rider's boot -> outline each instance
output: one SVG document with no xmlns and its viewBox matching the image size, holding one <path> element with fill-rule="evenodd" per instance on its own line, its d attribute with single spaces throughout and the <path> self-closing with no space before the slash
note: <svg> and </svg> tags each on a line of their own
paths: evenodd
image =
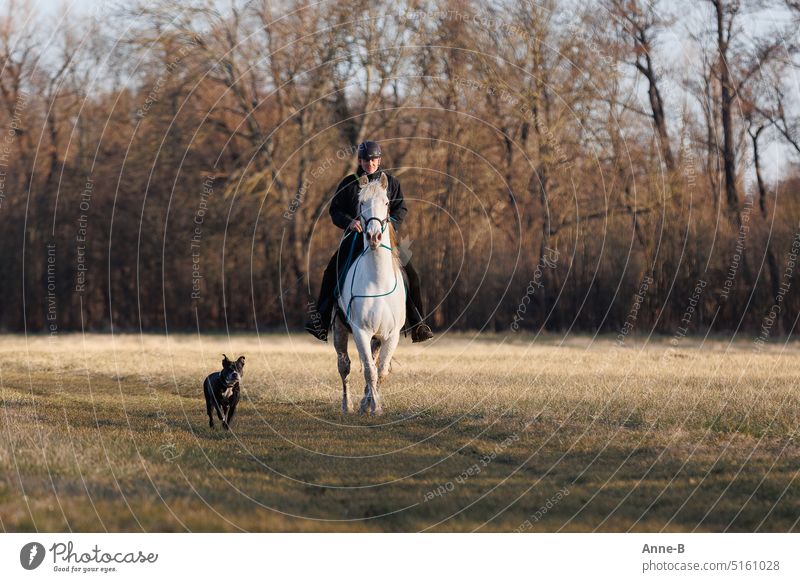
<svg viewBox="0 0 800 582">
<path fill-rule="evenodd" d="M 433 338 L 433 334 L 430 327 L 422 321 L 422 317 L 418 310 L 411 299 L 410 294 L 407 296 L 406 307 L 407 318 L 406 321 L 407 326 L 404 332 L 411 331 L 412 343 L 418 343 L 426 341 Z"/>
<path fill-rule="evenodd" d="M 429 326 L 423 322 L 423 318 L 421 314 L 422 306 L 419 277 L 410 260 L 405 263 L 404 273 L 406 278 L 407 287 L 406 308 L 406 328 L 404 334 L 411 330 L 412 342 L 415 343 L 423 342 L 432 338 L 433 334 Z"/>
<path fill-rule="evenodd" d="M 333 306 L 334 306 L 334 290 L 336 283 L 336 255 L 334 255 L 324 273 L 317 302 L 309 302 L 308 316 L 304 328 L 308 332 L 321 341 L 326 342 L 331 322 Z"/>
<path fill-rule="evenodd" d="M 324 299 L 320 302 L 312 302 L 309 306 L 309 316 L 304 326 L 305 330 L 318 339 L 326 343 L 331 322 L 332 310 L 332 301 Z"/>
</svg>

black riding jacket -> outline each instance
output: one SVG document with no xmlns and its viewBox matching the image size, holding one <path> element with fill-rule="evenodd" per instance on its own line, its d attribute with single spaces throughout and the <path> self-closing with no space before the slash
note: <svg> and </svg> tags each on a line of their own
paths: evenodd
<svg viewBox="0 0 800 582">
<path fill-rule="evenodd" d="M 333 223 L 340 228 L 346 230 L 352 221 L 358 214 L 358 196 L 360 189 L 358 181 L 361 175 L 366 174 L 360 166 L 355 174 L 350 174 L 341 181 L 331 202 L 329 210 Z M 393 176 L 385 172 L 388 179 L 388 197 L 390 202 L 389 215 L 396 229 L 402 223 L 408 211 L 404 199 L 399 181 Z M 367 175 L 371 181 L 378 179 L 383 170 L 379 168 L 375 173 Z"/>
</svg>

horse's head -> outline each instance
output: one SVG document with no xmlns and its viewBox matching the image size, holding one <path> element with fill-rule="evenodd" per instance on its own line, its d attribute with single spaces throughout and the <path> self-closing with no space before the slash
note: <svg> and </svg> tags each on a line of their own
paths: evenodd
<svg viewBox="0 0 800 582">
<path fill-rule="evenodd" d="M 388 180 L 386 174 L 381 173 L 379 180 L 370 182 L 365 174 L 359 180 L 360 191 L 359 196 L 359 212 L 362 226 L 367 245 L 373 250 L 378 248 L 385 236 L 388 238 L 387 228 L 390 228 L 389 215 Z"/>
</svg>

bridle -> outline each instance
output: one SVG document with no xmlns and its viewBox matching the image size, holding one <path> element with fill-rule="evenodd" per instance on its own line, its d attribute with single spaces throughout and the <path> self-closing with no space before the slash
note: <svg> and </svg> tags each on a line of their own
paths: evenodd
<svg viewBox="0 0 800 582">
<path fill-rule="evenodd" d="M 377 221 L 381 228 L 380 232 L 383 234 L 385 230 L 391 219 L 387 214 L 387 218 L 381 219 L 375 216 L 369 218 L 365 220 L 363 216 L 360 213 L 357 218 L 358 218 L 362 225 L 363 233 L 367 234 L 366 233 L 369 225 L 372 221 Z M 390 250 L 394 250 L 389 246 L 381 243 L 378 248 L 384 248 Z M 369 247 L 364 250 L 366 251 Z"/>
<path fill-rule="evenodd" d="M 389 218 L 383 219 L 383 220 L 377 217 L 371 217 L 365 221 L 360 215 L 363 231 L 366 232 L 370 222 L 374 220 L 378 222 L 381 227 L 381 233 L 383 234 L 385 230 L 389 220 Z"/>
<path fill-rule="evenodd" d="M 398 276 L 395 271 L 395 280 L 393 288 L 385 293 L 370 295 L 360 295 L 354 294 L 353 288 L 355 281 L 355 270 L 358 266 L 360 260 L 368 251 L 373 250 L 368 246 L 366 246 L 353 262 L 353 274 L 351 278 L 350 291 L 350 297 L 345 314 L 346 321 L 350 321 L 351 308 L 354 300 L 358 298 L 373 298 L 384 297 L 392 294 L 398 287 Z M 367 228 L 371 221 L 376 220 L 381 226 L 381 233 L 384 232 L 391 219 L 387 214 L 387 219 L 381 219 L 377 217 L 371 217 L 365 220 L 360 213 L 357 217 L 362 224 L 364 234 L 366 234 Z M 347 261 L 348 266 L 350 264 L 356 240 L 354 236 L 351 246 Z M 392 247 L 382 243 L 374 249 L 384 248 L 393 251 Z"/>
</svg>

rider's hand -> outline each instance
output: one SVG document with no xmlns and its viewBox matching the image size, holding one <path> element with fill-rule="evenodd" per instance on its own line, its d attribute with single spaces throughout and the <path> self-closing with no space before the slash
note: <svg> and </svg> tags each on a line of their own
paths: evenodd
<svg viewBox="0 0 800 582">
<path fill-rule="evenodd" d="M 360 220 L 359 219 L 355 219 L 350 223 L 349 228 L 358 232 L 363 232 Z"/>
</svg>

